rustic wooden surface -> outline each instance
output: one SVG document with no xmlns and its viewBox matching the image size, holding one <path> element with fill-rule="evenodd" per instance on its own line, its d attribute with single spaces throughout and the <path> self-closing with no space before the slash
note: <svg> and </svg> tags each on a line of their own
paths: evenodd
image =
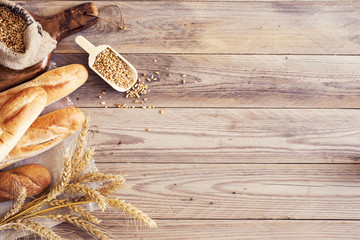
<svg viewBox="0 0 360 240">
<path fill-rule="evenodd" d="M 119 4 L 131 29 L 122 33 L 103 21 L 80 33 L 96 45 L 109 44 L 122 54 L 142 73 L 150 75 L 159 70 L 158 81 L 150 82 L 150 92 L 144 105 L 154 105 L 155 109 L 144 109 L 111 88 L 92 72 L 87 83 L 70 96 L 91 120 L 91 141 L 97 149 L 96 162 L 101 171 L 127 174 L 127 187 L 119 192 L 123 198 L 142 209 L 158 221 L 159 230 L 147 230 L 131 222 L 118 212 L 96 213 L 104 220 L 101 227 L 117 239 L 360 239 L 360 12 L 360 2 L 355 1 L 172 1 L 93 1 L 99 8 L 111 4 Z M 74 63 L 87 64 L 87 55 L 73 42 L 77 34 L 62 40 L 52 57 L 58 66 Z M 84 1 L 22 1 L 32 12 L 42 15 L 50 15 Z M 90 239 L 86 234 L 63 223 L 58 229 L 69 239 Z M 118 19 L 119 13 L 111 9 L 101 12 L 105 18 Z M 135 109 L 121 109 L 114 107 L 116 103 L 134 105 Z M 107 108 L 99 103 L 105 100 Z"/>
</svg>

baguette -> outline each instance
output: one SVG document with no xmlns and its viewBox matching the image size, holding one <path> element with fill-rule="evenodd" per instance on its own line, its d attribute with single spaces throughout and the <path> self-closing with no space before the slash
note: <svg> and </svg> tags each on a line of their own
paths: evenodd
<svg viewBox="0 0 360 240">
<path fill-rule="evenodd" d="M 88 71 L 83 65 L 79 64 L 72 64 L 51 70 L 46 72 L 32 80 L 7 90 L 0 93 L 0 106 L 2 106 L 8 99 L 16 94 L 20 91 L 27 88 L 36 86 L 41 87 L 47 92 L 48 96 L 46 106 L 68 95 L 74 91 L 79 87 L 87 80 L 88 76 Z"/>
<path fill-rule="evenodd" d="M 4 172 L 0 172 L 0 202 L 11 200 L 16 198 L 18 194 L 19 188 L 22 186 L 26 187 L 26 192 L 28 197 L 34 196 L 43 192 L 50 186 L 51 182 L 51 176 L 49 170 L 45 167 L 41 165 L 37 164 L 31 164 L 12 169 Z"/>
<path fill-rule="evenodd" d="M 19 161 L 36 155 L 48 150 L 61 142 L 70 136 L 75 132 L 80 129 L 85 119 L 84 113 L 76 107 L 68 107 L 47 114 L 39 117 L 35 121 L 29 128 L 24 135 L 8 155 L 5 162 L 0 164 L 0 169 L 2 169 L 9 165 Z"/>
<path fill-rule="evenodd" d="M 7 101 L 4 104 L 0 109 L 0 164 L 4 164 L 4 159 L 6 156 L 13 148 L 42 111 L 44 109 L 47 97 L 45 90 L 39 87 L 32 87 L 21 91 L 17 94 L 12 97 Z"/>
</svg>

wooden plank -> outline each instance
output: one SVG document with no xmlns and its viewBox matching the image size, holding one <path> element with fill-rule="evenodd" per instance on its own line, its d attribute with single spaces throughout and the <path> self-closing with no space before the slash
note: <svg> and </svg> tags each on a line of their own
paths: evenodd
<svg viewBox="0 0 360 240">
<path fill-rule="evenodd" d="M 180 2 L 249 2 L 249 0 L 225 0 L 227 1 L 221 0 L 183 0 Z M 291 2 L 311 2 L 311 0 L 251 0 L 251 2 L 279 2 L 281 3 L 286 2 L 284 3 Z M 179 1 L 177 0 L 127 0 L 127 2 L 141 2 L 139 1 L 146 2 L 162 2 L 167 1 L 165 2 Z M 104 1 L 109 2 L 121 2 L 123 1 L 115 0 L 96 0 L 93 2 L 100 2 Z M 340 0 L 318 0 L 315 2 L 337 2 Z M 82 2 L 85 0 L 71 0 L 71 2 Z M 31 2 L 31 0 L 25 0 L 23 1 L 14 1 L 17 2 L 24 2 L 28 1 Z M 59 2 L 63 0 L 58 0 Z"/>
<path fill-rule="evenodd" d="M 141 74 L 140 78 L 149 84 L 150 91 L 145 97 L 149 99 L 148 104 L 160 107 L 231 107 L 266 108 L 270 107 L 283 108 L 360 108 L 360 70 L 358 57 L 350 56 L 284 56 L 264 55 L 260 56 L 248 55 L 179 55 L 123 54 L 138 70 L 142 74 L 153 75 L 159 79 L 158 81 L 147 82 Z M 82 107 L 93 107 L 101 106 L 98 97 L 104 89 L 108 90 L 106 96 L 101 96 L 106 100 L 108 107 L 113 107 L 115 103 L 125 103 L 133 106 L 133 99 L 125 99 L 125 94 L 114 90 L 90 70 L 90 78 L 86 84 L 71 96 L 77 100 L 77 104 Z M 87 66 L 87 54 L 56 54 L 52 59 L 60 66 L 75 63 L 80 63 Z M 186 84 L 182 84 L 181 79 L 186 79 Z M 161 75 L 154 74 L 157 70 Z M 181 77 L 184 73 L 187 77 Z"/>
<path fill-rule="evenodd" d="M 360 120 L 360 110 L 310 110 L 300 109 L 296 110 L 286 109 L 187 109 L 178 108 L 163 109 L 163 114 L 159 114 L 159 109 L 105 109 L 91 108 L 83 109 L 91 121 L 92 135 L 91 142 L 96 145 L 98 153 L 97 160 L 101 162 L 139 162 L 204 163 L 358 163 L 360 154 Z M 152 131 L 145 131 L 148 127 Z"/>
<path fill-rule="evenodd" d="M 357 23 L 360 19 L 360 2 L 356 1 L 312 2 L 249 2 L 191 2 L 165 1 L 157 2 L 131 1 L 120 4 L 129 27 L 130 31 L 120 32 L 113 26 L 103 21 L 89 29 L 80 33 L 96 45 L 109 44 L 118 51 L 124 53 L 216 53 L 247 54 L 360 54 L 358 27 Z M 41 15 L 49 15 L 79 3 L 75 1 L 37 1 L 30 4 L 23 4 L 30 10 Z M 62 41 L 55 52 L 62 53 L 84 52 L 74 43 L 74 35 Z M 103 12 L 103 16 L 112 20 L 120 18 L 119 13 L 110 9 Z M 113 3 L 113 2 L 100 1 L 95 4 L 100 8 Z"/>
<path fill-rule="evenodd" d="M 193 220 L 158 220 L 159 229 L 149 230 L 142 229 L 138 230 L 129 223 L 123 220 L 112 219 L 103 221 L 101 226 L 106 232 L 110 233 L 113 239 L 169 240 L 182 239 L 193 239 L 216 240 L 220 239 L 233 240 L 243 239 L 252 240 L 257 240 L 261 239 L 268 240 L 272 239 L 277 240 L 310 239 L 314 240 L 347 239 L 360 239 L 360 223 L 353 221 L 240 221 L 228 220 L 224 221 L 214 220 L 203 221 Z M 67 238 L 72 239 L 89 239 L 89 235 L 67 224 L 62 224 L 56 229 L 61 233 L 66 233 Z M 39 239 L 34 237 L 25 239 Z"/>
<path fill-rule="evenodd" d="M 268 219 L 272 220 L 305 219 L 347 219 L 360 220 L 359 212 L 360 206 L 359 195 L 360 191 L 359 164 L 273 164 L 262 165 L 258 164 L 145 164 L 105 164 L 99 163 L 97 165 L 101 171 L 117 174 L 127 174 L 127 180 L 125 188 L 118 191 L 121 198 L 139 208 L 152 217 L 158 219 Z M 114 218 L 125 217 L 118 211 L 109 211 L 104 214 L 98 213 L 101 218 L 106 217 Z"/>
</svg>

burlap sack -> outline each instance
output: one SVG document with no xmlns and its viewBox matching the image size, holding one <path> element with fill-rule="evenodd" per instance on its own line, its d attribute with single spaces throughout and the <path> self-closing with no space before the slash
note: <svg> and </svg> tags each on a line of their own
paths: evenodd
<svg viewBox="0 0 360 240">
<path fill-rule="evenodd" d="M 40 23 L 36 22 L 32 16 L 23 8 L 18 4 L 5 0 L 0 0 L 0 6 L 4 6 L 8 7 L 11 11 L 21 16 L 25 19 L 27 27 L 25 31 L 23 36 L 24 38 L 25 52 L 21 53 L 15 52 L 10 49 L 2 42 L 0 42 L 0 65 L 7 67 L 12 69 L 19 70 L 32 66 L 44 59 L 48 54 L 54 50 L 57 44 L 56 40 L 52 39 L 48 33 L 42 29 Z"/>
</svg>

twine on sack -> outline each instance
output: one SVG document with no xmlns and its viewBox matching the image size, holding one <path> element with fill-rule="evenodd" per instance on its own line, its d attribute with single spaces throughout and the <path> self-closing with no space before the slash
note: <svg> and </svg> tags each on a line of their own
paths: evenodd
<svg viewBox="0 0 360 240">
<path fill-rule="evenodd" d="M 117 5 L 108 5 L 101 8 L 99 10 L 99 15 L 94 15 L 96 14 L 89 13 L 85 11 L 83 14 L 86 15 L 94 17 L 97 17 L 104 21 L 105 21 L 116 26 L 121 30 L 126 30 L 128 29 L 125 22 L 121 8 Z M 118 24 L 114 22 L 100 16 L 100 11 L 101 11 L 105 9 L 110 7 L 115 7 L 119 10 L 121 19 L 120 24 Z"/>
</svg>

